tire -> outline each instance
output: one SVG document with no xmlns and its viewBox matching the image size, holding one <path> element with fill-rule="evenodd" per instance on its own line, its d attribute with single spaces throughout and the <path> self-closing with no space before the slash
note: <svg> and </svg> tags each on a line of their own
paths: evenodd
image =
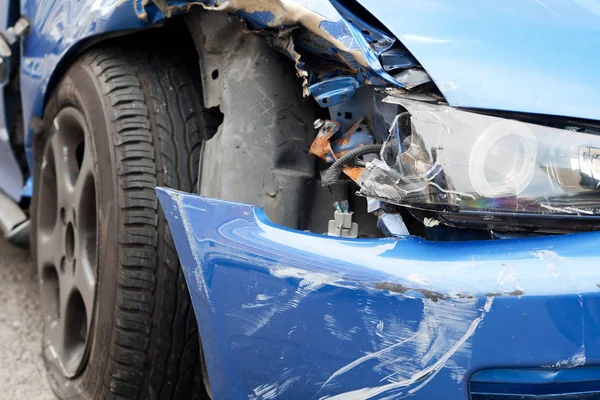
<svg viewBox="0 0 600 400">
<path fill-rule="evenodd" d="M 48 100 L 41 131 L 34 139 L 34 169 L 35 189 L 32 206 L 32 244 L 34 257 L 39 268 L 44 318 L 43 355 L 50 383 L 59 398 L 161 399 L 205 398 L 200 367 L 200 346 L 194 313 L 170 232 L 153 188 L 159 185 L 192 192 L 197 179 L 198 160 L 206 113 L 199 104 L 194 82 L 187 70 L 173 55 L 153 51 L 143 52 L 139 47 L 126 49 L 108 48 L 94 49 L 81 56 L 69 69 Z"/>
</svg>

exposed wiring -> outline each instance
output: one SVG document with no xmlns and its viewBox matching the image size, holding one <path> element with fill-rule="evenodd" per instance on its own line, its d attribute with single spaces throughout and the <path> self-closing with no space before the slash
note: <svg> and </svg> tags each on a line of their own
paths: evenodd
<svg viewBox="0 0 600 400">
<path fill-rule="evenodd" d="M 349 151 L 337 160 L 326 170 L 322 172 L 321 176 L 322 186 L 328 186 L 337 183 L 339 180 L 340 175 L 344 167 L 355 160 L 358 157 L 368 154 L 379 153 L 382 147 L 382 144 L 368 144 Z"/>
</svg>

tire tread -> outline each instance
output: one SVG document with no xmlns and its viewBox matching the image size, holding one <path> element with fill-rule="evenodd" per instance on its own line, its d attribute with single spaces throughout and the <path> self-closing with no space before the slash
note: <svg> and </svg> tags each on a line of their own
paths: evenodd
<svg viewBox="0 0 600 400">
<path fill-rule="evenodd" d="M 109 116 L 118 163 L 117 169 L 119 192 L 118 204 L 122 220 L 119 235 L 119 272 L 112 347 L 104 385 L 104 398 L 191 398 L 203 392 L 199 385 L 199 339 L 190 299 L 169 229 L 158 203 L 154 188 L 158 185 L 192 192 L 197 175 L 203 113 L 191 99 L 198 95 L 186 70 L 163 55 L 155 52 L 132 51 L 128 52 L 115 48 L 94 49 L 86 55 L 85 60 L 94 72 L 113 115 Z"/>
</svg>

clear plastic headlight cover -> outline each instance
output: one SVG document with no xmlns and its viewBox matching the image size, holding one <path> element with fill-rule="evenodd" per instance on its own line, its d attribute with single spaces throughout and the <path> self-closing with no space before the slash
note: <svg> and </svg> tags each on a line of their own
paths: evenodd
<svg viewBox="0 0 600 400">
<path fill-rule="evenodd" d="M 600 214 L 600 135 L 565 129 L 559 129 L 463 111 L 448 107 L 401 99 L 389 96 L 382 101 L 402 106 L 390 126 L 390 134 L 381 152 L 381 160 L 376 160 L 369 164 L 362 177 L 360 194 L 403 206 L 450 213 L 463 212 L 484 214 L 495 213 L 517 216 L 522 214 L 536 217 L 555 216 L 589 217 L 595 220 Z M 401 113 L 402 108 L 411 114 Z"/>
</svg>

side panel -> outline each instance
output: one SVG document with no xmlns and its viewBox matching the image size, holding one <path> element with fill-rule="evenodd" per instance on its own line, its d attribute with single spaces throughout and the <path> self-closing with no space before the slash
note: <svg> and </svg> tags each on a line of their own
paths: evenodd
<svg viewBox="0 0 600 400">
<path fill-rule="evenodd" d="M 20 168 L 13 153 L 10 141 L 10 134 L 7 123 L 6 105 L 4 95 L 4 88 L 0 88 L 0 189 L 14 200 L 19 202 L 23 185 L 23 176 Z M 6 30 L 11 24 L 14 17 L 11 13 L 12 9 L 11 6 L 12 2 L 18 0 L 5 0 L 3 5 L 0 6 L 0 31 Z"/>
<path fill-rule="evenodd" d="M 262 211 L 250 206 L 159 189 L 159 197 L 173 233 L 196 313 L 215 398 L 338 398 L 349 399 L 398 398 L 467 400 L 469 379 L 475 371 L 490 368 L 539 368 L 549 371 L 600 364 L 600 295 L 598 269 L 600 232 L 516 240 L 451 243 L 434 243 L 411 237 L 400 239 L 340 239 L 286 229 L 269 222 Z"/>
<path fill-rule="evenodd" d="M 150 5 L 147 11 L 147 21 L 142 20 L 136 15 L 131 1 L 109 0 L 22 0 L 21 13 L 29 18 L 31 25 L 30 32 L 23 41 L 21 67 L 21 86 L 24 126 L 26 137 L 25 141 L 30 163 L 31 159 L 32 134 L 30 124 L 32 118 L 42 116 L 44 103 L 50 83 L 54 79 L 59 79 L 59 70 L 66 55 L 70 52 L 74 52 L 84 40 L 112 32 L 145 28 L 162 19 L 162 14 Z"/>
</svg>

